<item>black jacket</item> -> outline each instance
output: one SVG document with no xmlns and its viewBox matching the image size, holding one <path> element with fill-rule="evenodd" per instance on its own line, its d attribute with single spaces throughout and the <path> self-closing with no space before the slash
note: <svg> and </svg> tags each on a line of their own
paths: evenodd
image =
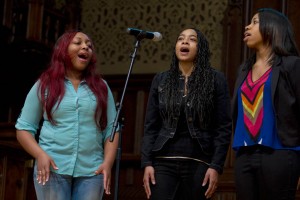
<svg viewBox="0 0 300 200">
<path fill-rule="evenodd" d="M 283 145 L 289 147 L 300 146 L 300 58 L 293 56 L 289 56 L 285 57 L 277 58 L 272 67 L 272 75 L 271 86 L 272 102 L 273 108 L 275 112 L 276 124 L 277 129 L 279 137 Z M 236 123 L 237 119 L 237 91 L 245 79 L 249 71 L 244 64 L 241 67 L 241 71 L 236 81 L 232 102 L 233 130 L 235 130 Z"/>
<path fill-rule="evenodd" d="M 223 74 L 213 69 L 215 76 L 214 110 L 210 128 L 202 129 L 198 119 L 196 121 L 196 112 L 195 108 L 192 108 L 189 102 L 186 102 L 186 119 L 191 137 L 197 139 L 202 151 L 199 153 L 204 161 L 210 163 L 210 168 L 214 168 L 220 173 L 222 173 L 223 166 L 225 161 L 231 136 L 232 124 L 230 113 L 230 99 L 227 82 Z M 169 138 L 173 138 L 177 127 L 178 117 L 173 117 L 170 119 L 166 113 L 165 104 L 160 99 L 164 90 L 163 91 L 164 80 L 168 73 L 168 71 L 157 74 L 154 78 L 150 91 L 145 119 L 144 134 L 142 145 L 142 159 L 141 163 L 142 167 L 152 165 L 153 155 L 154 153 L 162 148 Z M 176 99 L 178 107 L 180 106 L 184 90 L 184 79 L 182 75 L 178 77 L 180 80 L 180 91 L 182 94 Z"/>
</svg>

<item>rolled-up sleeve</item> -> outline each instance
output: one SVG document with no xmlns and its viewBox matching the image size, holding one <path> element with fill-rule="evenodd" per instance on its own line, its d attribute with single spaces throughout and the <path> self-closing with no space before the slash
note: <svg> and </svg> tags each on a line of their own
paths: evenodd
<svg viewBox="0 0 300 200">
<path fill-rule="evenodd" d="M 38 96 L 38 82 L 36 82 L 31 89 L 27 95 L 24 105 L 18 118 L 15 127 L 18 130 L 25 130 L 30 132 L 33 136 L 36 134 L 39 127 L 39 124 L 42 117 L 42 105 Z"/>
</svg>

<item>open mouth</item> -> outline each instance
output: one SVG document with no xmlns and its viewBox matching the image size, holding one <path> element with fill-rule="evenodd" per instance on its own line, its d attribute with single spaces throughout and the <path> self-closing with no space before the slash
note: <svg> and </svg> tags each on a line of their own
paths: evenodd
<svg viewBox="0 0 300 200">
<path fill-rule="evenodd" d="M 251 34 L 247 32 L 244 33 L 244 37 L 243 41 L 246 42 L 247 41 L 249 36 L 251 36 Z"/>
<path fill-rule="evenodd" d="M 181 49 L 180 47 L 180 52 L 188 53 L 189 51 L 190 50 L 186 47 L 182 47 Z"/>
<path fill-rule="evenodd" d="M 88 54 L 86 53 L 79 53 L 78 56 L 81 60 L 82 59 L 87 60 L 88 58 Z"/>
<path fill-rule="evenodd" d="M 247 37 L 251 35 L 251 34 L 246 32 L 245 34 L 244 32 L 244 37 Z"/>
</svg>

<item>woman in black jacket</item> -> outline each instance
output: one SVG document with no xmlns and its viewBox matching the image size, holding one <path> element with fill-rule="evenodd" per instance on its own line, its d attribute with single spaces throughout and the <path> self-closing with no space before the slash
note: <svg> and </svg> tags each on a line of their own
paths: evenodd
<svg viewBox="0 0 300 200">
<path fill-rule="evenodd" d="M 145 121 L 145 126 L 142 147 L 142 166 L 144 169 L 144 186 L 147 197 L 153 200 L 178 199 L 197 200 L 209 199 L 216 190 L 218 182 L 218 175 L 221 174 L 230 141 L 231 129 L 230 104 L 230 98 L 227 83 L 223 74 L 212 68 L 209 61 L 210 57 L 209 45 L 203 34 L 198 29 L 185 29 L 178 36 L 170 69 L 166 72 L 158 73 L 153 80 L 149 96 Z"/>
<path fill-rule="evenodd" d="M 238 199 L 243 200 L 290 200 L 295 199 L 296 190 L 300 167 L 300 78 L 300 59 L 290 23 L 286 16 L 275 10 L 266 8 L 259 10 L 253 17 L 250 24 L 245 27 L 244 41 L 247 46 L 255 52 L 241 67 L 240 73 L 237 79 L 233 96 L 233 125 L 235 133 L 233 143 L 233 149 L 237 151 L 235 166 L 236 187 Z"/>
</svg>

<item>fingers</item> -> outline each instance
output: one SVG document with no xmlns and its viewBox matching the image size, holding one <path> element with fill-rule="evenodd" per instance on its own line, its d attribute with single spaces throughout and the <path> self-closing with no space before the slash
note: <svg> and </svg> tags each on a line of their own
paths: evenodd
<svg viewBox="0 0 300 200">
<path fill-rule="evenodd" d="M 106 194 L 109 195 L 111 194 L 110 187 L 110 183 L 108 186 L 107 184 L 107 189 L 105 191 Z"/>
<path fill-rule="evenodd" d="M 107 173 L 103 173 L 104 177 L 104 187 L 105 193 L 109 195 L 110 193 L 111 195 L 110 186 L 111 181 L 110 176 L 107 175 Z"/>
<path fill-rule="evenodd" d="M 144 182 L 143 186 L 147 197 L 147 199 L 149 199 L 151 195 L 150 180 L 153 185 L 155 184 L 154 168 L 151 166 L 149 166 L 145 168 L 144 173 L 143 184 Z"/>
<path fill-rule="evenodd" d="M 104 189 L 106 194 L 109 195 L 111 194 L 110 187 L 110 182 L 107 182 L 105 185 Z"/>
<path fill-rule="evenodd" d="M 201 185 L 206 186 L 204 185 L 208 184 L 208 188 L 205 193 L 205 195 L 207 198 L 211 198 L 215 192 L 217 188 L 218 180 L 218 174 L 216 170 L 209 168 L 206 173 L 205 176 L 204 181 L 203 179 L 203 184 Z"/>
<path fill-rule="evenodd" d="M 149 198 L 150 200 L 151 192 L 149 181 L 147 184 L 145 181 L 143 186 L 148 200 Z"/>
<path fill-rule="evenodd" d="M 154 173 L 150 173 L 150 179 L 152 184 L 155 185 L 156 183 Z"/>
<path fill-rule="evenodd" d="M 57 170 L 58 168 L 52 158 L 48 156 L 45 152 L 41 152 L 37 158 L 37 174 L 36 178 L 39 184 L 45 185 L 48 180 L 49 180 L 50 174 L 50 170 L 51 166 L 54 170 Z"/>
<path fill-rule="evenodd" d="M 151 180 L 151 184 L 155 185 L 155 180 L 154 173 L 151 173 L 150 176 L 147 180 L 147 181 L 144 182 L 144 186 L 145 192 L 146 194 L 148 199 L 150 199 L 151 193 L 150 183 Z M 150 178 L 150 182 L 149 179 L 149 178 Z"/>
<path fill-rule="evenodd" d="M 151 194 L 150 185 L 149 186 L 149 181 L 145 176 L 143 180 L 143 186 L 147 197 L 149 200 L 149 198 Z"/>
<path fill-rule="evenodd" d="M 37 173 L 37 180 L 39 184 L 45 185 L 45 183 L 49 180 L 50 172 L 49 170 L 38 170 Z"/>
<path fill-rule="evenodd" d="M 58 168 L 53 160 L 50 162 L 50 163 L 52 167 L 54 170 L 58 170 Z"/>
<path fill-rule="evenodd" d="M 209 186 L 206 192 L 205 193 L 206 198 L 211 198 L 215 192 L 217 188 L 217 185 L 215 184 L 213 185 L 209 185 Z"/>
<path fill-rule="evenodd" d="M 104 172 L 104 170 L 102 166 L 100 166 L 95 172 L 96 175 L 98 175 Z"/>
<path fill-rule="evenodd" d="M 51 173 L 49 167 L 40 167 L 43 169 L 38 170 L 37 173 L 37 180 L 39 184 L 45 185 L 45 183 L 49 180 L 50 174 Z M 51 161 L 50 164 L 54 170 L 58 170 L 58 168 L 54 162 L 55 161 Z"/>
<path fill-rule="evenodd" d="M 205 186 L 209 180 L 209 176 L 207 172 L 203 180 L 202 185 L 203 186 Z"/>
<path fill-rule="evenodd" d="M 103 178 L 104 190 L 107 195 L 110 195 L 111 193 L 111 186 L 110 188 L 111 182 L 111 173 L 110 169 L 105 166 L 107 165 L 102 164 L 95 172 L 96 175 L 103 174 Z"/>
</svg>

